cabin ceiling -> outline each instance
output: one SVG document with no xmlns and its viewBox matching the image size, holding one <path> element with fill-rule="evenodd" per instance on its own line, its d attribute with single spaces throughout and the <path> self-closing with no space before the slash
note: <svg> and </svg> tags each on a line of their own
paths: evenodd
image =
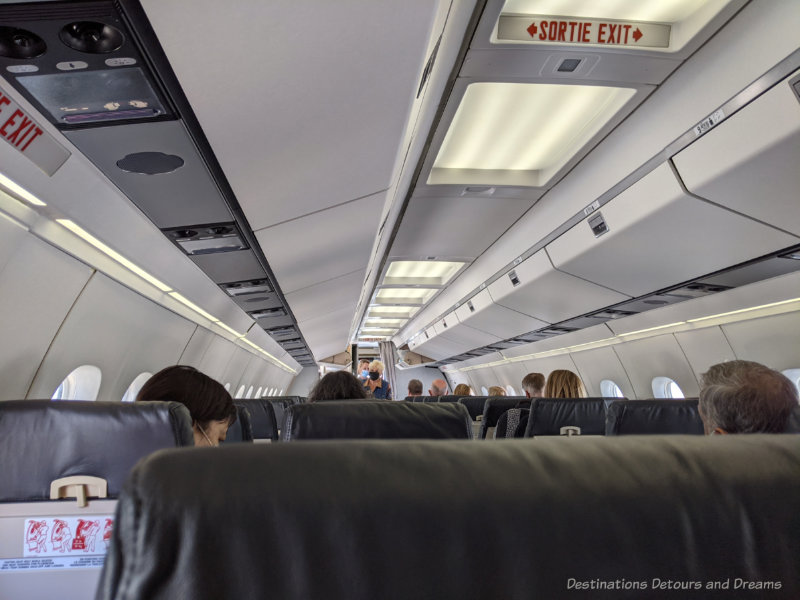
<svg viewBox="0 0 800 600">
<path fill-rule="evenodd" d="M 675 127 L 659 113 L 639 135 L 655 144 L 635 157 L 623 155 L 636 145 L 615 143 L 627 124 L 660 105 L 677 112 L 661 92 L 685 63 L 749 2 L 742 0 L 615 1 L 613 14 L 604 14 L 610 5 L 587 0 L 412 0 L 400 3 L 350 1 L 325 3 L 243 1 L 224 8 L 212 0 L 124 0 L 41 4 L 40 15 L 27 22 L 48 21 L 54 35 L 74 10 L 93 9 L 101 16 L 132 11 L 132 30 L 147 43 L 151 25 L 169 65 L 152 65 L 166 88 L 166 113 L 156 119 L 73 127 L 47 116 L 160 230 L 178 246 L 195 243 L 184 236 L 186 229 L 225 230 L 222 242 L 235 244 L 223 252 L 188 256 L 202 271 L 279 344 L 294 337 L 293 319 L 316 360 L 339 353 L 361 334 L 406 343 L 419 331 L 441 336 L 439 358 L 453 357 L 452 349 L 511 336 L 489 334 L 476 315 L 465 313 L 467 299 L 488 296 L 486 323 L 511 311 L 530 320 L 540 315 L 536 307 L 518 306 L 504 286 L 510 259 L 516 267 L 565 231 L 576 214 L 601 194 L 633 184 L 625 179 L 699 120 Z M 532 40 L 533 25 L 501 40 L 499 20 L 523 18 L 541 27 L 556 14 L 591 20 L 676 21 L 668 51 L 643 47 L 586 45 Z M 593 264 L 587 276 L 582 258 L 558 256 L 551 249 L 522 267 L 538 277 L 574 277 L 608 287 Z M 132 155 L 151 151 L 183 160 L 181 168 L 146 177 L 123 168 Z M 277 286 L 249 296 L 234 296 L 234 286 L 268 279 Z M 600 148 L 624 148 L 612 168 L 597 169 Z M 562 109 L 589 104 L 589 119 L 579 126 Z M 531 142 L 527 137 L 543 129 L 558 129 L 561 137 Z M 139 64 L 153 58 L 129 41 L 120 52 L 133 52 Z M 101 55 L 85 72 L 112 73 Z M 57 75 L 52 52 L 36 64 Z M 444 281 L 425 270 L 455 266 Z M 673 13 L 629 13 L 670 5 Z M 474 319 L 469 327 L 454 332 L 459 320 Z M 267 315 L 285 304 L 293 314 Z M 606 186 L 586 193 L 586 180 Z M 501 88 L 505 101 L 483 92 Z M 483 125 L 482 141 L 468 130 Z M 502 146 L 507 137 L 520 146 Z M 615 225 L 609 240 L 623 231 Z"/>
<path fill-rule="evenodd" d="M 142 4 L 166 54 L 314 355 L 319 359 L 344 350 L 388 190 L 396 178 L 398 153 L 423 70 L 440 1 L 415 0 L 399 3 L 351 1 L 331 3 L 284 1 L 246 2 L 221 8 L 216 0 L 203 0 L 186 3 L 143 0 Z"/>
</svg>

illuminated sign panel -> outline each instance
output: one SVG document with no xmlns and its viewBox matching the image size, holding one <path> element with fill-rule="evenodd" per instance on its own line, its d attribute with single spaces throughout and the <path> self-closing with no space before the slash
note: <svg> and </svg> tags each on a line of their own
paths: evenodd
<svg viewBox="0 0 800 600">
<path fill-rule="evenodd" d="M 498 23 L 497 41 L 525 42 L 547 44 L 592 45 L 631 47 L 669 48 L 671 26 L 657 23 L 592 19 L 579 19 L 567 17 L 535 15 L 525 16 L 501 15 Z"/>
</svg>

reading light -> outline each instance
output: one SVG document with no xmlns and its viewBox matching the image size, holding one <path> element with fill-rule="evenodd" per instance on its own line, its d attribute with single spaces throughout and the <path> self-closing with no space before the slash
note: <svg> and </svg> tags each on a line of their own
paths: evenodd
<svg viewBox="0 0 800 600">
<path fill-rule="evenodd" d="M 46 203 L 42 201 L 22 187 L 6 176 L 0 173 L 0 184 L 10 192 L 16 196 L 35 206 L 46 206 Z"/>
<path fill-rule="evenodd" d="M 137 275 L 163 292 L 171 292 L 171 288 L 139 267 L 135 264 L 114 250 L 69 219 L 57 219 L 56 222 L 72 232 L 129 270 Z"/>
</svg>

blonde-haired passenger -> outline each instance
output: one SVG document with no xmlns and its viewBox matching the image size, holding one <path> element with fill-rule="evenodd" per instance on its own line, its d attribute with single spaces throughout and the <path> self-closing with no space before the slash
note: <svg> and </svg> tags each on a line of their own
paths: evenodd
<svg viewBox="0 0 800 600">
<path fill-rule="evenodd" d="M 454 390 L 453 395 L 463 397 L 472 395 L 470 386 L 462 383 L 457 385 Z"/>
<path fill-rule="evenodd" d="M 390 400 L 392 399 L 390 386 L 388 381 L 383 378 L 384 366 L 382 362 L 378 360 L 374 360 L 369 365 L 369 370 L 368 377 L 364 382 L 364 388 L 372 398 Z"/>
<path fill-rule="evenodd" d="M 503 387 L 499 386 L 491 386 L 488 390 L 488 396 L 491 397 L 502 396 L 506 396 L 506 391 Z"/>
<path fill-rule="evenodd" d="M 576 374 L 569 370 L 563 369 L 553 371 L 548 375 L 544 391 L 544 398 L 584 398 L 588 396 L 581 380 Z"/>
</svg>

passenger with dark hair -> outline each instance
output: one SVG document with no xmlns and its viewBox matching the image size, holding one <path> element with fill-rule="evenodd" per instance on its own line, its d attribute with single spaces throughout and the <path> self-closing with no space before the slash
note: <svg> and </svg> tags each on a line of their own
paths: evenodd
<svg viewBox="0 0 800 600">
<path fill-rule="evenodd" d="M 370 360 L 361 358 L 359 361 L 358 369 L 356 375 L 359 380 L 363 383 L 369 378 L 369 370 Z"/>
<path fill-rule="evenodd" d="M 553 371 L 548 375 L 544 391 L 544 398 L 584 398 L 588 396 L 581 380 L 576 374 L 569 370 L 563 369 Z"/>
<path fill-rule="evenodd" d="M 458 396 L 464 397 L 472 395 L 470 386 L 462 383 L 457 385 L 454 390 L 453 395 Z"/>
<path fill-rule="evenodd" d="M 353 375 L 346 370 L 342 370 L 328 373 L 321 378 L 310 392 L 307 401 L 313 402 L 332 400 L 366 399 L 366 394 L 365 389 L 360 381 Z"/>
<path fill-rule="evenodd" d="M 195 446 L 218 446 L 226 437 L 228 428 L 236 421 L 236 410 L 231 397 L 223 385 L 191 366 L 175 365 L 163 369 L 149 378 L 137 395 L 136 401 L 173 401 L 182 403 L 187 407 L 192 418 Z"/>
<path fill-rule="evenodd" d="M 527 398 L 532 398 L 543 397 L 543 393 L 545 385 L 545 378 L 543 374 L 534 372 L 532 373 L 528 373 L 523 379 L 521 383 L 522 388 Z"/>
<path fill-rule="evenodd" d="M 421 381 L 417 379 L 411 379 L 408 384 L 408 396 L 421 396 L 423 391 L 423 385 Z"/>
<path fill-rule="evenodd" d="M 791 412 L 798 406 L 798 393 L 791 381 L 781 373 L 755 362 L 742 360 L 735 360 L 714 365 L 702 376 L 702 386 L 699 397 L 699 412 L 706 434 L 749 433 L 782 433 L 786 431 Z"/>
</svg>

